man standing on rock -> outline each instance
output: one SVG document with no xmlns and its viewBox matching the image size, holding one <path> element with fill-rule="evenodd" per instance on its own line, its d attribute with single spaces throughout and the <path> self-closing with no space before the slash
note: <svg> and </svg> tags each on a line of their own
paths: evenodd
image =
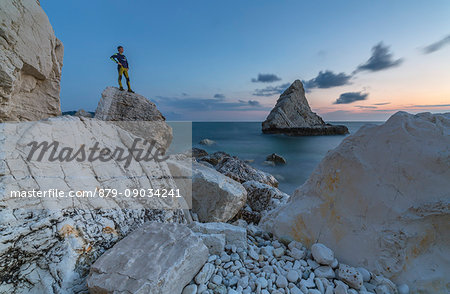
<svg viewBox="0 0 450 294">
<path fill-rule="evenodd" d="M 135 92 L 131 90 L 130 81 L 128 73 L 128 68 L 129 68 L 127 60 L 125 55 L 123 54 L 124 50 L 122 46 L 117 46 L 118 52 L 110 57 L 111 59 L 112 60 L 118 64 L 118 81 L 120 88 L 121 91 L 125 90 L 124 89 L 122 85 L 122 74 L 125 75 L 126 80 L 127 82 L 128 92 L 133 93 Z"/>
</svg>

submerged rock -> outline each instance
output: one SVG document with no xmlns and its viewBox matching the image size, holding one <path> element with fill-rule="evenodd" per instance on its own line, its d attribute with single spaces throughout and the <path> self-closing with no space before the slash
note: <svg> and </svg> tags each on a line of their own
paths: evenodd
<svg viewBox="0 0 450 294">
<path fill-rule="evenodd" d="M 325 135 L 348 134 L 348 128 L 342 125 L 336 125 L 326 124 L 320 116 L 313 112 L 311 110 L 305 95 L 305 91 L 302 82 L 299 80 L 295 80 L 289 88 L 282 93 L 275 106 L 262 124 L 262 129 L 263 133 L 272 134 L 279 133 L 283 134 L 303 136 L 314 135 Z"/>
<path fill-rule="evenodd" d="M 42 9 L 38 1 L 27 1 L 9 0 L 0 2 L 0 121 L 32 121 L 60 115 L 60 82 L 64 51 L 62 42 L 56 38 L 52 27 L 47 16 Z"/>
<path fill-rule="evenodd" d="M 189 228 L 180 224 L 164 224 L 151 222 L 144 225 L 127 236 L 107 251 L 92 265 L 87 282 L 90 293 L 153 293 L 157 294 L 174 293 L 181 293 L 183 289 L 194 277 L 208 259 L 208 250 L 200 238 L 195 235 Z"/>
<path fill-rule="evenodd" d="M 208 146 L 216 144 L 216 142 L 210 139 L 202 139 L 199 143 L 199 144 Z"/>
<path fill-rule="evenodd" d="M 275 153 L 272 153 L 266 157 L 266 161 L 269 161 L 274 163 L 277 164 L 283 165 L 287 163 L 285 159 L 281 156 Z"/>
<path fill-rule="evenodd" d="M 272 211 L 261 222 L 265 228 L 280 236 L 289 235 L 308 245 L 317 241 L 330 246 L 343 263 L 364 267 L 371 271 L 392 279 L 396 282 L 409 284 L 412 291 L 431 293 L 445 291 L 449 285 L 450 259 L 447 248 L 450 243 L 449 225 L 450 217 L 449 206 L 450 192 L 450 113 L 442 114 L 423 113 L 414 115 L 398 111 L 381 126 L 364 126 L 359 131 L 343 140 L 339 146 L 328 153 L 304 185 L 296 190 L 286 205 Z"/>
</svg>

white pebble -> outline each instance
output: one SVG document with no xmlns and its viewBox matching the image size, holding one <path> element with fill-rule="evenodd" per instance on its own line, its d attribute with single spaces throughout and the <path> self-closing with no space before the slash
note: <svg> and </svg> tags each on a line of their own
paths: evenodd
<svg viewBox="0 0 450 294">
<path fill-rule="evenodd" d="M 256 280 L 256 284 L 261 286 L 261 288 L 266 288 L 268 284 L 268 282 L 264 277 L 260 277 Z"/>
<path fill-rule="evenodd" d="M 214 284 L 218 285 L 222 283 L 222 277 L 218 275 L 214 275 L 211 279 L 211 282 L 216 283 Z"/>
<path fill-rule="evenodd" d="M 295 283 L 298 281 L 299 277 L 299 276 L 298 272 L 294 270 L 290 270 L 287 275 L 287 278 L 290 282 Z"/>
<path fill-rule="evenodd" d="M 284 248 L 280 247 L 273 250 L 273 255 L 278 258 L 284 255 L 285 251 Z"/>
<path fill-rule="evenodd" d="M 283 288 L 287 287 L 288 283 L 287 279 L 283 276 L 282 275 L 278 276 L 276 280 L 276 284 L 278 288 Z"/>
<path fill-rule="evenodd" d="M 197 285 L 193 284 L 187 286 L 183 289 L 182 294 L 196 294 L 197 292 Z"/>
<path fill-rule="evenodd" d="M 368 282 L 370 280 L 371 276 L 369 271 L 362 267 L 357 267 L 359 268 L 356 268 L 361 274 L 363 278 L 364 283 L 365 282 Z"/>
<path fill-rule="evenodd" d="M 311 250 L 312 255 L 315 261 L 321 264 L 325 265 L 329 265 L 333 263 L 334 259 L 334 255 L 333 251 L 324 245 L 320 243 L 317 243 L 312 245 Z"/>
</svg>

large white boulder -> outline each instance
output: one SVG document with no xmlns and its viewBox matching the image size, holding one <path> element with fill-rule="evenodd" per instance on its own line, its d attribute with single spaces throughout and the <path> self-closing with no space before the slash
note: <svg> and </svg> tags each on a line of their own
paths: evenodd
<svg viewBox="0 0 450 294">
<path fill-rule="evenodd" d="M 110 247 L 137 227 L 147 221 L 172 222 L 185 222 L 184 214 L 180 209 L 188 207 L 182 203 L 183 198 L 138 198 L 116 194 L 111 190 L 107 197 L 108 189 L 115 189 L 117 193 L 127 193 L 132 196 L 137 189 L 176 189 L 177 185 L 165 162 L 131 160 L 129 165 L 125 168 L 126 163 L 115 158 L 110 160 L 90 160 L 86 158 L 78 160 L 49 161 L 52 148 L 43 155 L 42 161 L 38 160 L 41 148 L 29 159 L 31 148 L 28 144 L 32 142 L 60 142 L 55 155 L 65 158 L 63 148 L 73 148 L 76 153 L 83 145 L 86 152 L 97 143 L 99 148 L 107 148 L 114 150 L 131 148 L 136 136 L 111 122 L 80 117 L 64 116 L 36 122 L 4 123 L 0 124 L 0 275 L 2 282 L 0 286 L 0 293 L 78 293 L 86 290 L 85 279 L 91 263 Z M 76 197 L 55 198 L 51 197 L 10 197 L 12 191 L 29 192 L 33 190 L 44 192 L 57 189 L 67 196 L 69 192 L 92 193 L 97 192 L 95 197 L 80 198 Z M 103 188 L 103 197 L 99 194 Z"/>
<path fill-rule="evenodd" d="M 225 222 L 234 217 L 241 208 L 245 205 L 247 198 L 247 193 L 244 187 L 239 183 L 225 176 L 213 169 L 199 164 L 194 164 L 194 167 L 192 175 L 192 204 L 193 210 L 198 216 L 201 221 L 206 222 Z"/>
<path fill-rule="evenodd" d="M 442 114 L 423 113 L 414 115 L 399 111 L 381 126 L 365 126 L 347 138 L 336 148 L 328 153 L 304 185 L 296 190 L 286 205 L 274 210 L 262 220 L 263 226 L 278 236 L 289 235 L 309 246 L 318 241 L 333 249 L 337 258 L 344 263 L 364 267 L 374 272 L 390 278 L 396 282 L 409 284 L 412 290 L 428 293 L 448 292 L 450 265 L 450 255 L 448 249 L 450 242 L 450 113 Z"/>
<path fill-rule="evenodd" d="M 59 92 L 64 50 L 61 41 L 55 37 L 53 29 L 38 1 L 9 0 L 0 2 L 0 121 L 22 121 L 37 120 L 61 114 Z"/>
<path fill-rule="evenodd" d="M 183 289 L 194 277 L 208 259 L 208 250 L 199 237 L 195 236 L 193 232 L 185 226 L 180 224 L 164 224 L 152 222 L 145 224 L 120 241 L 107 251 L 92 265 L 87 282 L 90 293 L 94 294 L 119 293 L 152 293 L 156 294 L 181 293 Z"/>
<path fill-rule="evenodd" d="M 168 160 L 167 163 L 171 171 L 171 174 L 177 177 L 191 177 L 191 181 L 186 181 L 185 185 L 179 184 L 184 188 L 182 194 L 192 195 L 192 211 L 196 213 L 201 222 L 225 222 L 233 218 L 245 204 L 247 199 L 247 193 L 245 189 L 241 184 L 209 167 L 194 161 L 187 163 L 184 161 L 176 161 Z"/>
</svg>

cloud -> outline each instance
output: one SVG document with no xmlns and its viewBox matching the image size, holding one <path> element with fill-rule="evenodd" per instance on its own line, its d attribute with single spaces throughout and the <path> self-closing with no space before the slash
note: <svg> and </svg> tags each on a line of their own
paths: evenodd
<svg viewBox="0 0 450 294">
<path fill-rule="evenodd" d="M 384 121 L 390 117 L 395 111 L 387 111 L 379 109 L 375 110 L 370 110 L 366 111 L 362 110 L 358 111 L 348 111 L 340 110 L 328 112 L 321 113 L 321 115 L 325 121 L 348 121 L 350 117 L 353 120 Z M 365 122 L 368 123 L 370 122 Z"/>
<path fill-rule="evenodd" d="M 248 100 L 248 104 L 252 106 L 260 106 L 262 105 L 258 102 L 260 101 L 252 100 Z"/>
<path fill-rule="evenodd" d="M 336 74 L 331 71 L 327 70 L 325 71 L 320 71 L 318 75 L 314 78 L 309 80 L 310 81 L 303 81 L 304 86 L 308 89 L 317 88 L 330 88 L 349 84 L 350 78 L 351 80 L 351 75 L 348 75 L 343 72 Z"/>
<path fill-rule="evenodd" d="M 450 107 L 450 104 L 433 104 L 431 105 L 413 105 L 410 107 Z"/>
<path fill-rule="evenodd" d="M 260 73 L 256 79 L 254 78 L 253 77 L 251 81 L 255 83 L 255 82 L 270 83 L 278 81 L 282 80 L 281 79 L 281 78 L 274 74 L 262 74 Z"/>
<path fill-rule="evenodd" d="M 241 100 L 237 100 L 240 102 L 244 104 L 249 104 L 247 105 L 258 107 L 262 107 L 262 106 L 259 101 L 255 100 L 247 100 L 249 101 Z"/>
<path fill-rule="evenodd" d="M 215 93 L 214 98 L 219 99 L 225 99 L 225 95 L 223 94 L 216 94 Z"/>
<path fill-rule="evenodd" d="M 365 70 L 374 72 L 386 69 L 400 65 L 404 61 L 401 59 L 393 60 L 393 54 L 389 51 L 389 47 L 380 42 L 372 48 L 372 55 L 365 63 L 358 66 L 354 73 Z"/>
<path fill-rule="evenodd" d="M 283 93 L 290 85 L 290 83 L 287 83 L 276 86 L 269 86 L 265 88 L 261 89 L 256 89 L 253 94 L 255 96 L 272 96 L 274 95 Z"/>
<path fill-rule="evenodd" d="M 372 105 L 386 105 L 392 103 L 390 102 L 384 102 L 380 103 L 375 103 Z"/>
<path fill-rule="evenodd" d="M 378 107 L 374 106 L 369 106 L 355 105 L 355 107 L 362 109 L 375 109 Z"/>
<path fill-rule="evenodd" d="M 357 92 L 347 92 L 342 94 L 341 94 L 339 98 L 333 103 L 336 104 L 348 104 L 353 102 L 362 100 L 366 100 L 366 99 L 368 95 L 367 93 Z"/>
<path fill-rule="evenodd" d="M 450 34 L 442 39 L 427 46 L 423 49 L 424 54 L 428 54 L 432 53 L 441 49 L 445 46 L 449 44 L 450 44 Z"/>
<path fill-rule="evenodd" d="M 163 113 L 167 113 L 171 112 L 176 113 L 181 113 L 209 111 L 237 111 L 260 110 L 266 110 L 259 102 L 255 100 L 247 100 L 229 101 L 224 99 L 208 98 L 198 98 L 190 97 L 186 98 L 174 97 L 157 96 L 155 100 L 158 105 L 158 107 L 164 110 Z M 268 107 L 267 110 L 271 110 Z"/>
</svg>

